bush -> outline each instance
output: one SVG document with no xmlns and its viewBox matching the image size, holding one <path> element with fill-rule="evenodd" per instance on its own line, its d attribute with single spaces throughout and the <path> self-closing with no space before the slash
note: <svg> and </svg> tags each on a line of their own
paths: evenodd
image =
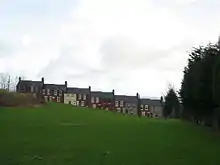
<svg viewBox="0 0 220 165">
<path fill-rule="evenodd" d="M 41 104 L 42 102 L 31 94 L 18 93 L 14 92 L 8 92 L 4 90 L 0 90 L 0 106 L 32 106 Z"/>
</svg>

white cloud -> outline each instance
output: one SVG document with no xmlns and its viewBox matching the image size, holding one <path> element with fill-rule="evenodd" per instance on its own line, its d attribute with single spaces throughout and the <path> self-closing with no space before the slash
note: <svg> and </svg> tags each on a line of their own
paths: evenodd
<svg viewBox="0 0 220 165">
<path fill-rule="evenodd" d="M 120 93 L 134 94 L 139 91 L 141 95 L 152 96 L 160 96 L 165 89 L 168 83 L 173 83 L 178 89 L 182 76 L 182 69 L 186 63 L 187 55 L 186 51 L 203 41 L 213 40 L 217 32 L 218 35 L 217 27 L 209 25 L 204 28 L 200 25 L 194 25 L 188 18 L 180 17 L 178 12 L 168 7 L 159 7 L 149 0 L 79 0 L 77 7 L 73 6 L 73 9 L 65 12 L 70 14 L 64 16 L 57 20 L 48 18 L 49 23 L 42 24 L 38 18 L 36 24 L 31 25 L 26 22 L 27 28 L 22 29 L 24 25 L 17 28 L 16 35 L 12 35 L 12 40 L 16 41 L 19 49 L 16 49 L 15 55 L 3 60 L 0 60 L 1 68 L 15 74 L 23 74 L 28 77 L 33 78 L 39 78 L 44 75 L 46 81 L 58 83 L 68 80 L 69 84 L 73 86 L 86 86 L 91 85 L 93 89 L 106 90 L 111 90 L 114 88 Z M 191 4 L 196 0 L 188 0 L 186 1 L 178 0 L 171 2 L 180 5 Z"/>
</svg>

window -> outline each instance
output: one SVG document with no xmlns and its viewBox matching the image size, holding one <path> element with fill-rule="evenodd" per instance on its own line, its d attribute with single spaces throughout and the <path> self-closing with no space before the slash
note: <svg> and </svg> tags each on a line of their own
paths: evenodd
<svg viewBox="0 0 220 165">
<path fill-rule="evenodd" d="M 85 105 L 84 101 L 81 101 L 81 106 L 85 106 Z"/>
<path fill-rule="evenodd" d="M 60 97 L 57 97 L 57 102 L 60 102 Z"/>
<path fill-rule="evenodd" d="M 76 101 L 76 105 L 79 106 L 79 101 Z"/>
<path fill-rule="evenodd" d="M 99 97 L 96 97 L 96 103 L 99 103 Z"/>
<path fill-rule="evenodd" d="M 48 96 L 44 96 L 45 101 L 48 102 Z"/>
<path fill-rule="evenodd" d="M 47 95 L 50 95 L 50 89 L 47 89 Z"/>
<path fill-rule="evenodd" d="M 81 94 L 78 94 L 78 100 L 81 100 L 82 98 Z"/>
<path fill-rule="evenodd" d="M 33 94 L 34 90 L 34 86 L 31 86 L 31 91 Z"/>
<path fill-rule="evenodd" d="M 141 104 L 141 108 L 143 108 L 143 104 Z"/>
<path fill-rule="evenodd" d="M 42 89 L 42 94 L 45 95 L 45 89 Z"/>
<path fill-rule="evenodd" d="M 59 96 L 62 96 L 62 90 L 59 90 Z"/>
<path fill-rule="evenodd" d="M 91 97 L 91 103 L 94 103 L 94 97 Z"/>
<path fill-rule="evenodd" d="M 148 105 L 145 105 L 145 110 L 148 110 Z"/>
<path fill-rule="evenodd" d="M 92 104 L 94 105 L 91 107 L 96 108 L 96 104 Z"/>
<path fill-rule="evenodd" d="M 120 107 L 123 107 L 124 102 L 122 101 L 120 101 Z"/>
<path fill-rule="evenodd" d="M 118 101 L 115 101 L 115 106 L 118 107 Z"/>
<path fill-rule="evenodd" d="M 52 101 L 53 99 L 53 97 L 51 96 L 49 96 L 49 101 Z"/>
<path fill-rule="evenodd" d="M 84 94 L 83 99 L 86 100 L 87 96 L 86 98 L 86 94 Z"/>
<path fill-rule="evenodd" d="M 57 96 L 57 90 L 54 90 L 54 95 Z"/>
</svg>

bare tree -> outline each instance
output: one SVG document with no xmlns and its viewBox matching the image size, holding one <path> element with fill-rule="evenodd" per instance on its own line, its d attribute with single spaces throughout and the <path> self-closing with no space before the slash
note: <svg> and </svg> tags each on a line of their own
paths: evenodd
<svg viewBox="0 0 220 165">
<path fill-rule="evenodd" d="M 0 73 L 0 89 L 5 89 L 3 90 L 11 91 L 15 92 L 16 91 L 16 87 L 19 80 L 19 77 L 17 76 L 12 76 L 6 73 Z M 26 78 L 23 76 L 20 78 L 23 80 Z"/>
<path fill-rule="evenodd" d="M 17 76 L 11 76 L 10 82 L 10 86 L 9 90 L 15 92 L 16 91 L 16 87 L 19 80 L 19 77 Z"/>
<path fill-rule="evenodd" d="M 9 75 L 4 73 L 0 73 L 0 87 L 1 89 L 5 89 L 5 91 L 8 87 L 8 79 Z"/>
</svg>

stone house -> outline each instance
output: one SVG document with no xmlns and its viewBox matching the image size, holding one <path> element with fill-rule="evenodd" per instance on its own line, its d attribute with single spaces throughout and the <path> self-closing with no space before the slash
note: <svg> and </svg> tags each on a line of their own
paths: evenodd
<svg viewBox="0 0 220 165">
<path fill-rule="evenodd" d="M 139 99 L 139 95 L 138 92 L 136 96 L 119 95 L 115 95 L 115 107 L 117 111 L 118 112 L 130 114 L 137 114 L 138 112 Z"/>
<path fill-rule="evenodd" d="M 37 97 L 40 97 L 41 91 L 42 88 L 44 83 L 44 81 L 43 77 L 41 81 L 39 81 L 25 80 L 21 80 L 21 77 L 19 77 L 19 80 L 16 86 L 16 92 L 25 93 L 30 93 Z"/>
<path fill-rule="evenodd" d="M 140 99 L 140 108 L 142 116 L 154 117 L 155 118 L 162 118 L 163 116 L 163 107 L 161 101 L 162 100 L 150 99 Z"/>
<path fill-rule="evenodd" d="M 94 108 L 98 108 L 108 110 L 114 111 L 115 109 L 114 91 L 114 90 L 111 91 L 113 92 L 109 92 L 93 91 L 91 93 L 91 107 Z"/>
<path fill-rule="evenodd" d="M 90 86 L 87 88 L 72 88 L 74 87 L 67 88 L 66 94 L 65 92 L 64 94 L 64 103 L 67 104 L 71 104 L 75 106 L 90 107 L 91 88 Z"/>
<path fill-rule="evenodd" d="M 44 84 L 42 88 L 42 94 L 46 102 L 53 102 L 64 103 L 64 93 L 66 93 L 67 87 L 67 82 L 66 80 L 64 84 Z"/>
</svg>

